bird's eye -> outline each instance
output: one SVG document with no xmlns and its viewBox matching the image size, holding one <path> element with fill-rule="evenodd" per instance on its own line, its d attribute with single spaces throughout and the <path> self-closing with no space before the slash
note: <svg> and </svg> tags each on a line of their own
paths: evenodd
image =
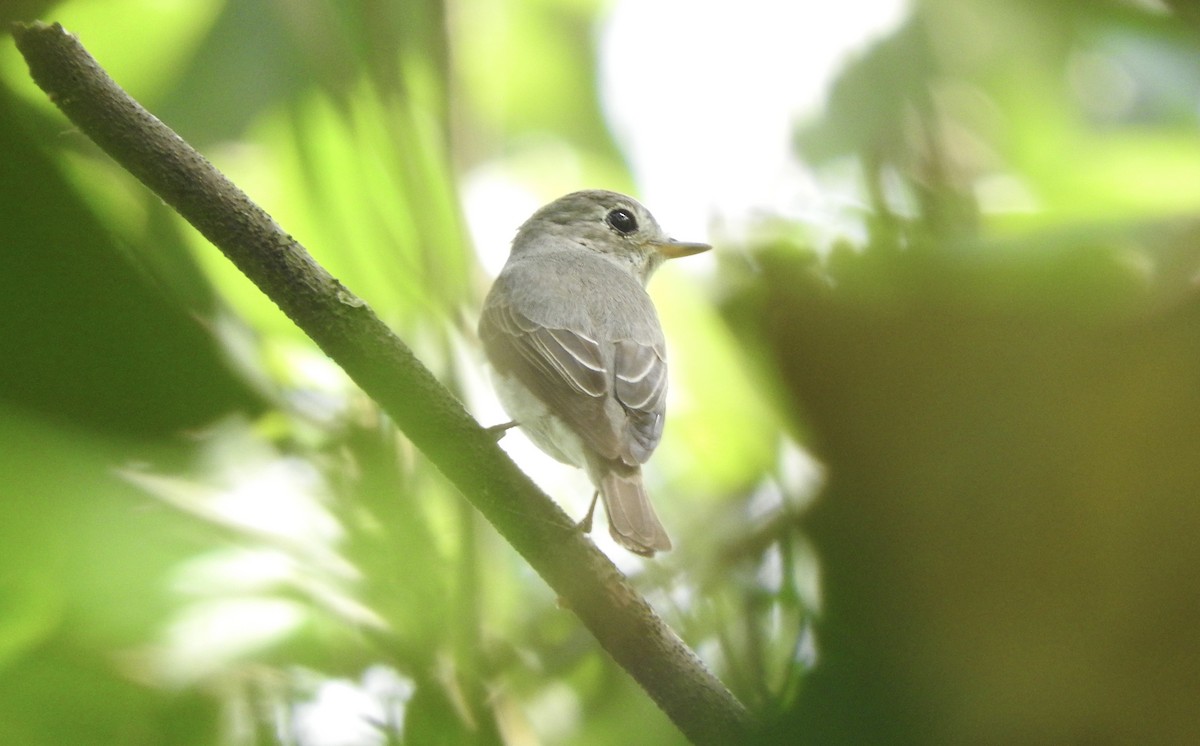
<svg viewBox="0 0 1200 746">
<path fill-rule="evenodd" d="M 623 235 L 628 235 L 638 230 L 638 223 L 632 212 L 624 208 L 617 208 L 610 211 L 606 217 L 606 221 L 614 230 Z"/>
</svg>

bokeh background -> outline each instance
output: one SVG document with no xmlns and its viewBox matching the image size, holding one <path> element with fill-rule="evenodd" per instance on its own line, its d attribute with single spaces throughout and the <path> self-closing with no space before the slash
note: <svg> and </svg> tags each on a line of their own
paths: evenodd
<svg viewBox="0 0 1200 746">
<path fill-rule="evenodd" d="M 757 717 L 761 743 L 1188 743 L 1200 729 L 1200 12 L 1182 0 L 857 0 L 836 4 L 659 0 L 362 0 L 25 0 L 0 5 L 0 21 L 61 21 L 131 93 L 225 171 L 391 325 L 485 425 L 502 421 L 473 331 L 479 305 L 517 227 L 539 204 L 581 187 L 635 193 L 676 238 L 714 242 L 716 251 L 664 267 L 651 283 L 673 362 L 667 431 L 646 478 L 678 549 L 650 563 L 620 552 L 600 529 L 594 538 Z M 514 553 L 349 381 L 207 243 L 73 129 L 32 84 L 9 36 L 0 46 L 0 739 L 11 744 L 679 744 L 683 738 Z M 514 430 L 502 444 L 571 514 L 582 514 L 591 491 L 583 475 L 549 461 Z"/>
</svg>

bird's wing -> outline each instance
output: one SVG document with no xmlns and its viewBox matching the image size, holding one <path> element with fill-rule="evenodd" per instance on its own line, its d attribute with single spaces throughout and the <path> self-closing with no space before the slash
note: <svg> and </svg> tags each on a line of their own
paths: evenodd
<svg viewBox="0 0 1200 746">
<path fill-rule="evenodd" d="M 494 367 L 501 373 L 515 376 L 522 384 L 567 422 L 573 431 L 579 434 L 590 448 L 606 458 L 617 458 L 622 451 L 619 433 L 607 416 L 605 406 L 611 387 L 611 376 L 600 343 L 582 333 L 542 326 L 507 303 L 493 303 L 485 307 L 478 331 Z"/>
<path fill-rule="evenodd" d="M 630 340 L 620 340 L 615 343 L 614 366 L 614 394 L 628 415 L 625 431 L 623 460 L 630 464 L 646 462 L 658 444 L 662 434 L 664 421 L 667 383 L 667 373 L 664 344 L 649 345 Z"/>
<path fill-rule="evenodd" d="M 603 343 L 577 330 L 544 327 L 504 302 L 487 306 L 480 322 L 480 336 L 494 365 L 503 372 L 512 374 L 556 412 L 598 454 L 609 459 L 619 459 L 630 465 L 646 462 L 658 443 L 662 432 L 665 409 L 666 369 L 662 341 L 649 345 L 630 340 Z M 614 400 L 621 406 L 613 407 L 609 402 Z"/>
</svg>

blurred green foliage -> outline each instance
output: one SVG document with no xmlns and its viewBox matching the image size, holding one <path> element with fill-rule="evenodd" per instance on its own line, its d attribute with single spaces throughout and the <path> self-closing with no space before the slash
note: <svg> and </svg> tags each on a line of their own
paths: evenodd
<svg viewBox="0 0 1200 746">
<path fill-rule="evenodd" d="M 1198 271 L 1200 29 L 1191 16 L 1125 1 L 924 0 L 900 28 L 845 65 L 822 110 L 796 129 L 797 155 L 831 191 L 852 171 L 863 239 L 815 247 L 816 226 L 771 222 L 771 240 L 730 240 L 712 288 L 660 278 L 653 289 L 673 346 L 672 419 L 648 478 L 679 548 L 660 561 L 628 565 L 651 602 L 767 725 L 764 743 L 1187 741 L 1200 711 L 1195 494 L 1200 486 Z M 7 42 L 0 51 L 0 475 L 0 740 L 13 743 L 679 743 L 682 737 L 389 422 L 211 247 L 60 119 Z M 632 182 L 596 103 L 596 4 L 571 0 L 366 3 L 79 1 L 10 6 L 1 13 L 62 21 L 131 93 L 206 154 L 406 338 L 426 364 L 473 405 L 485 389 L 471 327 L 488 280 L 469 247 L 458 195 L 464 174 L 499 164 L 547 191 Z"/>
<path fill-rule="evenodd" d="M 1200 261 L 1200 152 L 1196 151 L 1199 26 L 1133 3 L 931 2 L 919 3 L 904 27 L 843 70 L 822 116 L 799 130 L 798 147 L 818 168 L 855 157 L 862 168 L 869 240 L 864 246 L 839 245 L 820 258 L 791 239 L 760 248 L 725 311 L 780 393 L 778 402 L 827 468 L 828 482 L 813 509 L 790 527 L 812 539 L 822 567 L 822 610 L 816 626 L 817 660 L 797 699 L 768 726 L 765 740 L 807 743 L 1188 742 L 1200 724 L 1200 637 L 1189 620 L 1196 616 L 1200 477 L 1200 299 L 1195 291 Z"/>
</svg>

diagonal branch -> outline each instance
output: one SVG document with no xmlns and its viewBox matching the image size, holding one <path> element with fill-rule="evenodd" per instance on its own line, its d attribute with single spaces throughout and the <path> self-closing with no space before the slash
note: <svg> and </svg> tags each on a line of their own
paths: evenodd
<svg viewBox="0 0 1200 746">
<path fill-rule="evenodd" d="M 576 530 L 571 520 L 520 471 L 495 443 L 495 438 L 473 420 L 458 401 L 367 306 L 326 271 L 264 211 L 171 130 L 127 95 L 60 24 L 14 25 L 14 36 L 35 81 L 78 128 L 201 232 L 393 418 L 403 432 L 520 553 L 585 624 L 603 647 L 642 687 L 693 743 L 732 743 L 745 736 L 749 727 L 745 710 L 593 544 Z"/>
</svg>

